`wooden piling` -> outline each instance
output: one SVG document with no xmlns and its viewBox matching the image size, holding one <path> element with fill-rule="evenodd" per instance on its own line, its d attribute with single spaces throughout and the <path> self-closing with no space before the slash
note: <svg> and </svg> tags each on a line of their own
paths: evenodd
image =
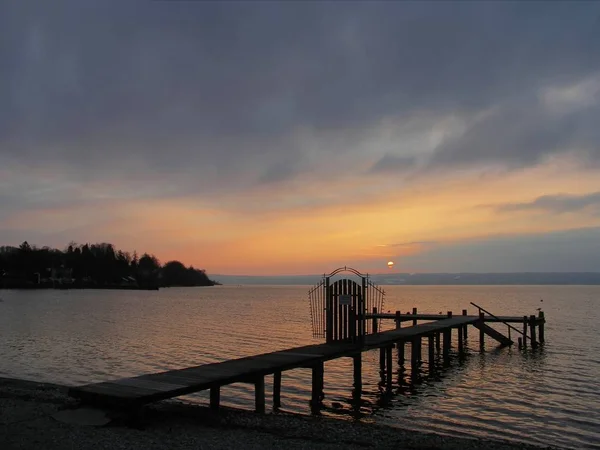
<svg viewBox="0 0 600 450">
<path fill-rule="evenodd" d="M 417 307 L 413 307 L 412 312 L 413 315 L 416 315 L 417 313 Z M 412 321 L 413 326 L 416 326 L 418 322 L 416 318 L 413 318 L 413 323 Z"/>
<path fill-rule="evenodd" d="M 536 317 L 535 315 L 531 315 L 529 319 L 530 331 L 530 337 L 532 348 L 533 348 L 537 347 L 536 334 Z"/>
<path fill-rule="evenodd" d="M 485 335 L 483 329 L 484 328 L 480 329 L 480 350 L 482 353 L 485 349 Z M 484 322 L 484 314 L 481 310 L 479 313 L 480 322 L 483 324 Z"/>
<path fill-rule="evenodd" d="M 444 365 L 448 365 L 450 361 L 450 357 L 451 337 L 450 330 L 445 330 L 443 333 L 443 355 Z"/>
<path fill-rule="evenodd" d="M 312 381 L 311 404 L 311 409 L 313 413 L 317 412 L 320 408 L 324 382 L 323 378 L 324 374 L 324 366 L 323 361 L 312 367 Z"/>
<path fill-rule="evenodd" d="M 414 369 L 418 364 L 418 357 L 417 342 L 417 338 L 413 338 L 411 341 L 411 365 Z"/>
<path fill-rule="evenodd" d="M 396 344 L 397 349 L 398 365 L 402 367 L 403 365 L 404 367 L 405 355 L 405 343 L 406 342 L 402 341 Z"/>
<path fill-rule="evenodd" d="M 468 326 L 466 325 L 465 324 L 462 328 L 463 336 L 463 340 L 466 342 L 468 335 Z M 462 313 L 463 316 L 467 316 L 467 310 L 463 308 Z"/>
<path fill-rule="evenodd" d="M 435 335 L 436 351 L 437 349 L 438 353 L 440 352 L 441 348 L 441 342 L 440 333 L 438 332 L 436 332 Z"/>
<path fill-rule="evenodd" d="M 353 367 L 354 389 L 354 398 L 360 400 L 362 392 L 362 352 L 353 357 Z"/>
<path fill-rule="evenodd" d="M 461 357 L 464 353 L 464 333 L 462 328 L 461 326 L 458 330 L 458 347 L 459 355 L 461 355 Z"/>
<path fill-rule="evenodd" d="M 376 317 L 373 317 L 372 322 L 372 329 L 373 333 L 377 333 L 378 331 L 378 321 Z M 377 314 L 377 307 L 373 307 L 373 311 L 372 309 L 373 315 L 375 315 Z"/>
<path fill-rule="evenodd" d="M 523 339 L 522 337 L 518 337 L 518 348 L 521 349 L 523 348 Z"/>
<path fill-rule="evenodd" d="M 220 386 L 215 386 L 211 388 L 210 389 L 210 409 L 214 410 L 218 410 L 220 405 Z"/>
<path fill-rule="evenodd" d="M 524 348 L 527 347 L 527 343 L 528 325 L 528 320 L 527 316 L 523 316 L 523 346 Z"/>
<path fill-rule="evenodd" d="M 395 314 L 396 315 L 395 322 L 396 329 L 400 329 L 402 324 L 401 321 L 401 313 L 400 311 L 396 311 Z"/>
<path fill-rule="evenodd" d="M 450 327 L 447 331 L 449 335 L 448 345 L 450 349 L 451 347 L 452 349 L 452 330 Z M 447 314 L 448 319 L 450 319 L 454 316 L 453 315 L 452 311 L 448 311 Z"/>
<path fill-rule="evenodd" d="M 392 352 L 393 348 L 391 345 L 386 347 L 386 366 L 387 370 L 386 377 L 386 382 L 387 390 L 391 392 L 392 386 L 393 365 L 392 362 Z"/>
<path fill-rule="evenodd" d="M 273 376 L 273 409 L 277 409 L 281 407 L 281 385 L 282 375 L 281 371 L 276 371 Z"/>
<path fill-rule="evenodd" d="M 385 348 L 382 347 L 378 350 L 380 350 L 380 372 L 382 376 L 385 374 L 386 356 L 385 352 Z"/>
<path fill-rule="evenodd" d="M 545 329 L 544 331 L 545 325 L 545 318 L 544 313 L 543 311 L 539 311 L 538 319 L 539 325 L 538 333 L 539 335 L 539 341 L 542 345 L 545 341 L 545 334 L 544 336 Z"/>
<path fill-rule="evenodd" d="M 432 374 L 435 370 L 435 353 L 434 340 L 434 336 L 429 334 L 428 339 L 428 354 L 429 370 Z"/>
<path fill-rule="evenodd" d="M 258 413 L 265 414 L 265 387 L 264 376 L 256 378 L 255 385 L 255 411 Z"/>
</svg>

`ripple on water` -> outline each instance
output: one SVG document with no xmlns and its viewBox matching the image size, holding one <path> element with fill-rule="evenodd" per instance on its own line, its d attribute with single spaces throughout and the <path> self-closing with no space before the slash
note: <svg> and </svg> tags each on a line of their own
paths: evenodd
<svg viewBox="0 0 600 450">
<path fill-rule="evenodd" d="M 481 303 L 494 312 L 509 315 L 532 314 L 543 297 L 547 321 L 545 347 L 535 350 L 495 349 L 489 341 L 486 354 L 478 354 L 478 330 L 468 332 L 469 356 L 462 364 L 455 360 L 451 369 L 441 369 L 436 379 L 422 378 L 419 384 L 410 384 L 410 347 L 406 346 L 407 370 L 397 376 L 396 395 L 390 398 L 381 394 L 378 351 L 367 352 L 363 358 L 363 394 L 360 412 L 363 420 L 422 431 L 431 431 L 458 436 L 471 435 L 557 445 L 573 448 L 599 448 L 600 436 L 600 345 L 591 338 L 600 333 L 600 315 L 594 302 L 600 295 L 600 287 L 562 286 L 506 286 L 439 287 L 389 286 L 385 309 L 409 311 L 414 305 L 424 312 L 470 309 L 469 302 Z M 4 292 L 0 318 L 0 374 L 43 381 L 78 384 L 202 364 L 312 343 L 305 287 L 256 287 L 241 288 L 229 287 L 151 291 L 84 291 Z M 325 415 L 353 419 L 351 359 L 342 359 L 325 363 Z M 309 413 L 311 370 L 299 369 L 283 373 L 282 399 L 284 411 Z M 251 385 L 238 384 L 222 388 L 222 402 L 226 405 L 251 409 L 255 397 Z M 207 403 L 207 391 L 184 397 L 187 401 Z M 270 393 L 273 377 L 266 377 L 266 390 Z M 427 376 L 428 362 L 420 368 L 421 375 Z"/>
</svg>

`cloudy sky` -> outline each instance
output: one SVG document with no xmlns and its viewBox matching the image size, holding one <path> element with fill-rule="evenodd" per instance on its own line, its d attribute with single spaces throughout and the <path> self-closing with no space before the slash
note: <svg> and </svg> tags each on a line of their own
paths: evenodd
<svg viewBox="0 0 600 450">
<path fill-rule="evenodd" d="M 343 264 L 382 272 L 391 258 L 400 271 L 600 271 L 600 2 L 460 2 L 330 2 L 240 2 L 56 0 L 52 2 L 9 0 L 0 3 L 0 244 L 13 245 L 23 242 L 61 247 L 74 242 L 111 242 L 121 249 L 154 252 L 162 262 L 175 258 L 217 274 L 289 274 L 325 272 Z"/>
</svg>

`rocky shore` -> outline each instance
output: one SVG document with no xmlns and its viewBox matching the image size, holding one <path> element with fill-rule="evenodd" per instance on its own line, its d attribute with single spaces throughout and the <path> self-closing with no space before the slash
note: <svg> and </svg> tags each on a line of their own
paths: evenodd
<svg viewBox="0 0 600 450">
<path fill-rule="evenodd" d="M 496 441 L 458 438 L 409 431 L 376 425 L 286 414 L 259 415 L 252 412 L 225 409 L 216 414 L 206 408 L 177 402 L 163 402 L 145 408 L 143 415 L 134 419 L 109 412 L 85 409 L 68 397 L 64 386 L 0 378 L 0 450 L 21 450 L 104 449 L 108 450 L 129 449 L 160 450 L 191 449 L 341 449 L 348 450 L 372 448 L 402 450 L 458 450 L 481 449 L 492 450 L 538 449 L 542 447 Z"/>
</svg>

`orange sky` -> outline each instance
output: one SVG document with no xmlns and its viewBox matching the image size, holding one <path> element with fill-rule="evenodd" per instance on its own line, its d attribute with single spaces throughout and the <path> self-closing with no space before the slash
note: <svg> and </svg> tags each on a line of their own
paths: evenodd
<svg viewBox="0 0 600 450">
<path fill-rule="evenodd" d="M 0 73 L 0 245 L 30 244 L 63 248 L 71 242 L 110 242 L 121 250 L 153 253 L 163 262 L 176 259 L 216 274 L 316 274 L 347 264 L 368 272 L 387 271 L 387 260 L 395 261 L 394 271 L 537 271 L 600 270 L 600 62 L 592 4 L 505 2 L 466 3 L 459 8 L 440 2 L 278 2 L 153 2 L 143 7 L 125 4 L 82 7 L 75 0 L 34 8 L 16 1 L 0 17 L 0 55 L 6 69 Z"/>
</svg>

